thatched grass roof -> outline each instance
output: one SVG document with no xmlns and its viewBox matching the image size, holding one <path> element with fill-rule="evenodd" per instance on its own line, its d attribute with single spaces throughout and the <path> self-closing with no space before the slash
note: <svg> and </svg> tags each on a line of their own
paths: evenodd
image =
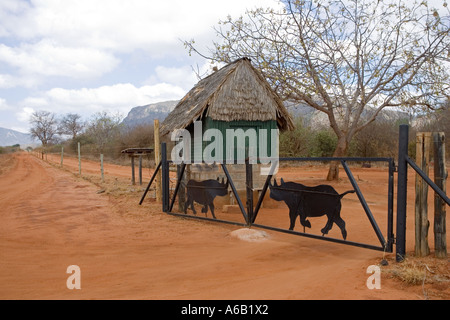
<svg viewBox="0 0 450 320">
<path fill-rule="evenodd" d="M 242 57 L 203 79 L 183 98 L 161 124 L 160 131 L 161 135 L 165 135 L 174 130 L 187 128 L 190 124 L 207 116 L 215 120 L 228 121 L 244 120 L 251 121 L 261 121 L 276 120 L 280 130 L 290 130 L 294 128 L 293 122 L 282 101 L 262 76 L 251 64 L 250 60 Z"/>
</svg>

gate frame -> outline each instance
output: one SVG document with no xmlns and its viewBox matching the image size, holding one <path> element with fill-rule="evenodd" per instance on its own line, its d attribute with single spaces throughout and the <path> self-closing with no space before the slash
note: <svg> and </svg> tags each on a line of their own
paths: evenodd
<svg viewBox="0 0 450 320">
<path fill-rule="evenodd" d="M 393 174 L 395 170 L 394 160 L 392 158 L 372 157 L 363 158 L 353 157 L 285 158 L 279 158 L 278 161 L 272 162 L 272 170 L 279 161 L 340 161 L 344 168 L 350 181 L 356 192 L 366 214 L 380 242 L 381 246 L 379 246 L 333 238 L 273 227 L 254 223 L 273 175 L 269 174 L 266 179 L 264 186 L 259 196 L 255 210 L 253 210 L 253 198 L 247 201 L 247 212 L 245 209 L 232 180 L 225 163 L 220 164 L 229 182 L 231 188 L 246 223 L 241 223 L 237 222 L 172 212 L 172 210 L 181 182 L 182 177 L 184 173 L 186 164 L 182 163 L 173 195 L 171 200 L 169 193 L 169 164 L 173 162 L 167 159 L 166 143 L 161 143 L 161 161 L 153 176 L 155 176 L 159 167 L 162 171 L 162 211 L 170 215 L 202 220 L 218 222 L 247 227 L 256 227 L 286 233 L 338 243 L 350 245 L 369 249 L 387 252 L 392 252 L 394 240 L 393 229 Z M 388 192 L 387 239 L 384 238 L 360 190 L 358 185 L 351 172 L 346 162 L 389 162 Z M 246 158 L 246 184 L 248 195 L 252 190 L 252 182 L 251 165 Z M 145 193 L 140 202 L 144 200 Z M 152 181 L 147 188 L 148 190 Z"/>
<path fill-rule="evenodd" d="M 381 246 L 379 246 L 327 237 L 290 230 L 267 226 L 254 223 L 262 203 L 264 197 L 267 191 L 269 183 L 274 175 L 268 175 L 255 208 L 251 221 L 251 225 L 256 227 L 317 239 L 344 244 L 380 251 L 389 252 L 393 251 L 394 236 L 393 231 L 393 184 L 394 180 L 393 175 L 395 168 L 394 160 L 392 158 L 372 157 L 363 158 L 353 157 L 306 157 L 304 158 L 279 158 L 278 162 L 283 161 L 340 161 L 343 166 L 346 173 L 371 224 L 380 242 Z M 353 162 L 388 162 L 389 167 L 388 174 L 388 192 L 387 241 L 383 236 L 360 189 L 346 161 Z M 271 170 L 276 163 L 277 162 L 273 162 Z"/>
<path fill-rule="evenodd" d="M 269 173 L 254 211 L 253 208 L 253 200 L 247 201 L 248 212 L 246 211 L 232 181 L 225 164 L 221 164 L 223 170 L 226 175 L 246 223 L 242 223 L 205 217 L 195 216 L 171 212 L 180 184 L 186 164 L 183 163 L 172 199 L 169 203 L 169 164 L 172 162 L 167 159 L 166 143 L 161 143 L 161 161 L 158 165 L 139 203 L 142 203 L 158 171 L 162 170 L 162 211 L 170 215 L 224 223 L 241 226 L 251 227 L 251 226 L 328 241 L 350 245 L 387 252 L 393 252 L 393 244 L 396 244 L 396 262 L 402 262 L 406 256 L 406 220 L 407 198 L 407 181 L 408 165 L 412 167 L 446 204 L 450 206 L 450 200 L 447 196 L 419 167 L 408 155 L 409 125 L 399 125 L 398 164 L 396 168 L 393 158 L 356 158 L 350 157 L 300 158 L 279 158 L 279 160 L 302 161 L 340 161 L 357 194 L 360 201 L 381 243 L 381 247 L 311 234 L 267 226 L 254 223 L 271 179 L 274 176 Z M 387 240 L 384 239 L 356 182 L 347 165 L 346 161 L 355 161 L 359 162 L 366 161 L 383 161 L 389 163 L 388 184 L 388 221 Z M 393 214 L 394 172 L 397 172 L 398 179 L 397 184 L 397 213 L 396 236 L 393 232 Z M 248 180 L 252 180 L 250 170 L 251 166 L 246 159 L 247 192 L 252 186 Z"/>
</svg>

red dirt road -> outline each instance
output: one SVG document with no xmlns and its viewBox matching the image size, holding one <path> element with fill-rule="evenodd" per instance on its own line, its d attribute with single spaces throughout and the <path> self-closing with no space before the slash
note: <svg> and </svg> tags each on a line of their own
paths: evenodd
<svg viewBox="0 0 450 320">
<path fill-rule="evenodd" d="M 103 186 L 98 180 L 98 173 L 84 179 L 77 176 L 68 164 L 65 170 L 26 153 L 0 156 L 0 299 L 283 299 L 424 299 L 422 286 L 407 285 L 387 276 L 382 276 L 380 290 L 369 290 L 365 284 L 370 274 L 365 272 L 369 266 L 380 262 L 383 257 L 382 252 L 269 231 L 265 231 L 270 237 L 262 241 L 249 242 L 233 237 L 230 233 L 242 227 L 169 216 L 161 212 L 161 206 L 148 198 L 142 206 L 137 205 L 143 191 L 129 184 L 130 167 L 106 166 L 105 171 L 109 179 Z M 71 290 L 66 287 L 67 269 L 72 264 L 81 268 L 81 290 Z M 413 200 L 408 207 L 408 251 L 413 251 L 413 204 Z M 362 188 L 374 194 L 371 204 L 377 212 L 378 186 L 365 183 L 362 176 Z M 355 195 L 345 201 L 349 215 L 361 209 Z M 349 241 L 365 240 L 364 230 L 350 238 L 350 230 L 357 229 L 348 219 Z M 440 289 L 440 297 L 449 298 L 449 290 L 447 281 Z M 409 183 L 409 197 L 413 199 L 413 178 Z M 340 238 L 339 229 L 335 226 L 333 236 Z M 386 254 L 390 263 L 394 265 L 393 254 Z M 85 163 L 83 168 L 88 175 L 89 165 Z M 430 227 L 430 245 L 432 246 L 432 232 Z M 312 220 L 312 225 L 323 225 Z M 349 185 L 340 185 L 343 191 Z M 279 210 L 267 208 L 267 212 Z M 108 190 L 98 194 L 99 189 Z"/>
</svg>

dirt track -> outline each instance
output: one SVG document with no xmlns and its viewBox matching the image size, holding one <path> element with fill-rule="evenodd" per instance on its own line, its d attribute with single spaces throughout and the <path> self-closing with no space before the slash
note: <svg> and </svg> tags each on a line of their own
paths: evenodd
<svg viewBox="0 0 450 320">
<path fill-rule="evenodd" d="M 69 159 L 64 170 L 26 153 L 19 153 L 12 156 L 0 156 L 0 299 L 315 299 L 424 299 L 422 286 L 409 286 L 383 275 L 380 290 L 369 290 L 366 285 L 368 266 L 379 263 L 383 257 L 382 252 L 268 231 L 269 238 L 262 241 L 248 242 L 234 237 L 230 234 L 241 227 L 169 216 L 161 212 L 161 206 L 148 198 L 141 207 L 137 204 L 143 192 L 129 183 L 130 168 L 117 166 L 106 166 L 109 192 L 97 193 L 103 187 L 98 180 L 98 164 L 83 164 L 87 178 L 82 179 L 71 172 Z M 68 275 L 65 271 L 69 265 L 78 265 L 81 270 L 81 290 L 70 290 L 65 286 Z M 408 251 L 413 251 L 413 201 L 409 203 Z M 440 297 L 448 299 L 450 292 L 447 283 L 439 289 Z M 377 186 L 367 185 L 367 192 L 377 192 Z M 346 202 L 352 212 L 355 201 L 350 198 Z M 409 197 L 413 197 L 413 181 L 411 177 Z M 388 261 L 393 264 L 393 254 L 387 254 Z M 340 234 L 335 226 L 336 238 Z"/>
</svg>

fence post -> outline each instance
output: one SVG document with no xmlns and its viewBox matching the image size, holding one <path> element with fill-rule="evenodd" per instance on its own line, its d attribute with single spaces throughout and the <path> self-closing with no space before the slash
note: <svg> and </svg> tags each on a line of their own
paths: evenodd
<svg viewBox="0 0 450 320">
<path fill-rule="evenodd" d="M 139 176 L 139 185 L 142 185 L 142 154 L 140 154 L 139 157 L 139 174 L 138 172 Z"/>
<path fill-rule="evenodd" d="M 435 192 L 434 199 L 434 231 L 435 253 L 436 258 L 447 258 L 446 235 L 446 205 L 443 199 Z M 447 174 L 445 160 L 445 138 L 444 133 L 440 132 L 433 133 L 434 157 L 434 182 L 445 194 L 446 190 L 446 184 Z"/>
<path fill-rule="evenodd" d="M 78 142 L 78 154 L 79 170 L 79 174 L 81 177 L 81 155 L 80 146 L 80 142 Z"/>
<path fill-rule="evenodd" d="M 61 150 L 61 161 L 60 166 L 63 167 L 63 161 L 64 151 L 64 147 L 62 147 Z"/>
<path fill-rule="evenodd" d="M 135 171 L 134 156 L 135 155 L 131 154 L 131 162 L 132 178 L 132 185 L 135 185 Z"/>
<path fill-rule="evenodd" d="M 418 173 L 416 173 L 415 184 L 415 190 L 416 194 L 415 203 L 415 256 L 422 257 L 429 255 L 430 251 L 428 243 L 428 232 L 430 224 L 428 220 L 428 184 L 422 179 Z M 431 145 L 431 133 L 427 132 L 418 132 L 416 135 L 416 163 L 423 172 L 428 176 L 429 172 L 430 151 Z"/>
<path fill-rule="evenodd" d="M 155 165 L 156 165 L 161 161 L 160 148 L 159 124 L 159 120 L 155 119 L 154 122 L 154 145 L 155 151 L 154 149 L 155 155 Z M 158 171 L 156 178 L 156 188 L 155 186 L 156 192 L 156 202 L 160 202 L 162 197 L 161 186 L 161 177 L 162 173 Z"/>
<path fill-rule="evenodd" d="M 104 173 L 103 158 L 103 154 L 100 154 L 101 168 L 101 181 L 104 182 Z"/>
<path fill-rule="evenodd" d="M 397 195 L 397 219 L 396 252 L 396 261 L 400 262 L 404 260 L 406 251 L 406 230 L 407 186 L 407 163 L 406 158 L 408 154 L 408 141 L 409 129 L 408 125 L 400 125 L 399 130 L 399 138 L 398 161 L 398 172 Z"/>
</svg>

